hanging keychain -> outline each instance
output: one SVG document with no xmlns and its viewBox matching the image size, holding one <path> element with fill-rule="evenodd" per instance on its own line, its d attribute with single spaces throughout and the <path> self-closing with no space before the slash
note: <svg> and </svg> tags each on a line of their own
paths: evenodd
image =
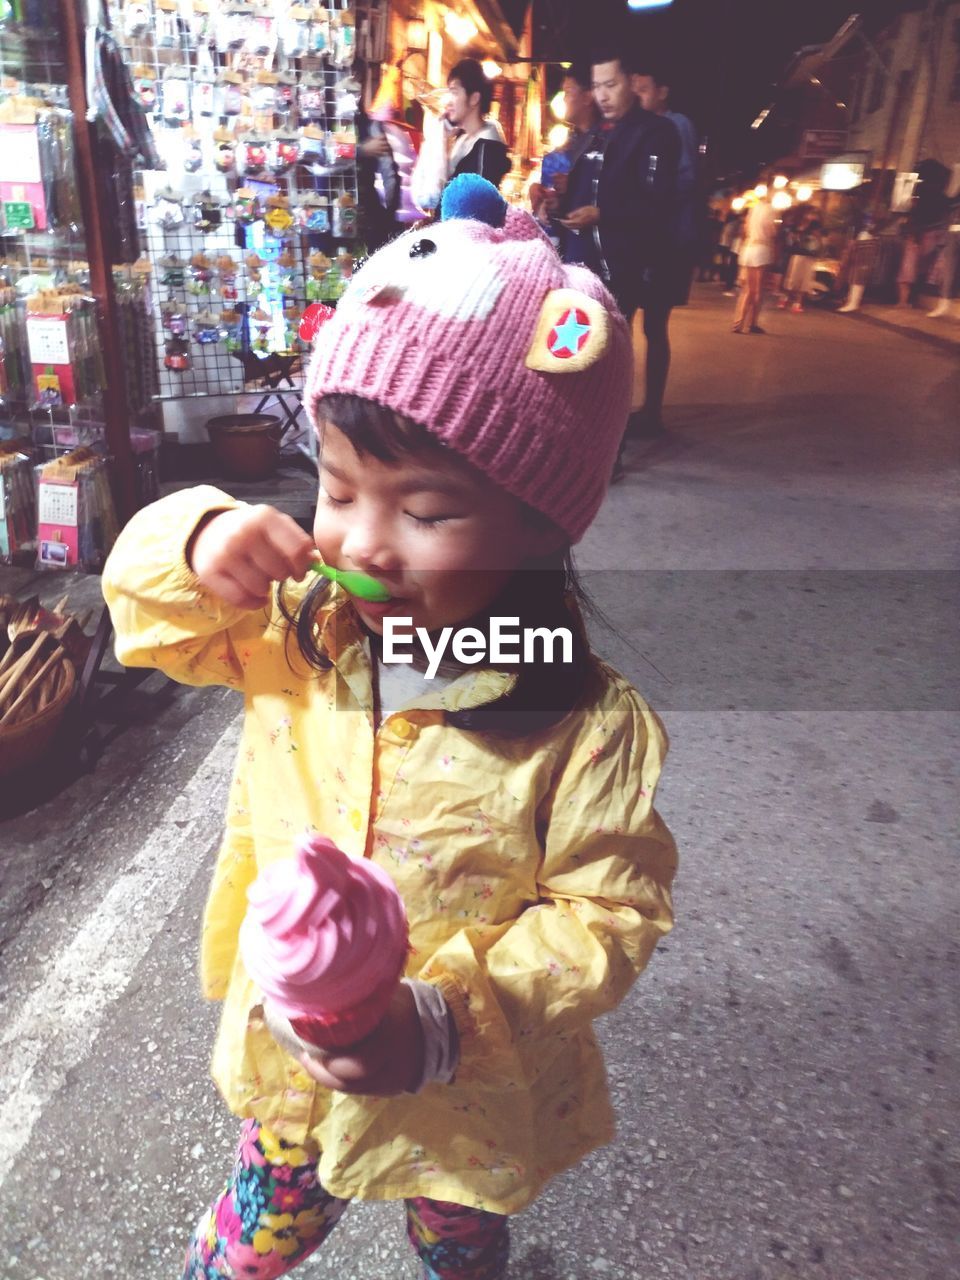
<svg viewBox="0 0 960 1280">
<path fill-rule="evenodd" d="M 147 64 L 136 64 L 132 70 L 132 75 L 135 99 L 138 106 L 144 113 L 150 113 L 154 111 L 157 101 L 157 78 L 156 71 Z"/>
<path fill-rule="evenodd" d="M 164 122 L 172 127 L 190 120 L 190 68 L 174 63 L 166 68 L 161 87 L 161 112 Z"/>
<path fill-rule="evenodd" d="M 186 173 L 195 173 L 202 167 L 203 161 L 202 139 L 192 126 L 187 126 L 183 133 L 184 143 L 183 168 Z"/>
<path fill-rule="evenodd" d="M 288 10 L 285 16 L 280 20 L 279 31 L 280 44 L 286 57 L 290 59 L 306 56 L 310 51 L 310 9 L 305 5 L 294 4 Z"/>
<path fill-rule="evenodd" d="M 220 127 L 213 133 L 214 153 L 214 164 L 219 173 L 228 174 L 234 172 L 236 168 L 236 141 L 233 134 L 225 128 Z"/>
<path fill-rule="evenodd" d="M 177 47 L 180 42 L 180 34 L 178 20 L 178 7 L 177 0 L 156 0 L 154 35 L 155 42 L 157 49 L 165 49 Z"/>
</svg>

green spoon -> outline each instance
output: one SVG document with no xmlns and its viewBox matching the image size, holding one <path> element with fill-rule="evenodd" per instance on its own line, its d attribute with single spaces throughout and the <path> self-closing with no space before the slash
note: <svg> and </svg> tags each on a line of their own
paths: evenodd
<svg viewBox="0 0 960 1280">
<path fill-rule="evenodd" d="M 391 599 L 391 593 L 384 585 L 368 575 L 361 572 L 340 570 L 330 565 L 317 563 L 311 566 L 312 571 L 343 587 L 348 593 L 370 603 L 385 603 Z"/>
</svg>

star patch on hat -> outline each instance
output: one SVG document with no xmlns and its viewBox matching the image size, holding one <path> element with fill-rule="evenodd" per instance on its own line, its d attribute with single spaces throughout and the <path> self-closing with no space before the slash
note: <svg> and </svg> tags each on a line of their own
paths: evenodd
<svg viewBox="0 0 960 1280">
<path fill-rule="evenodd" d="M 551 373 L 575 373 L 595 363 L 606 351 L 609 339 L 609 319 L 607 311 L 600 302 L 576 290 L 562 288 L 550 291 L 542 306 L 533 339 L 525 361 L 526 367 L 535 371 Z"/>
</svg>

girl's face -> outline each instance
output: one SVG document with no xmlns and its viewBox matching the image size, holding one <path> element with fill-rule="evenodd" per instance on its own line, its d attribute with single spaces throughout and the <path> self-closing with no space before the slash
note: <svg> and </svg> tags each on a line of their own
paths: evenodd
<svg viewBox="0 0 960 1280">
<path fill-rule="evenodd" d="M 314 526 L 314 540 L 325 562 L 338 568 L 364 571 L 383 583 L 393 596 L 387 604 L 375 605 L 356 599 L 353 605 L 370 630 L 382 635 L 385 616 L 412 617 L 412 625 L 433 632 L 444 626 L 455 626 L 488 607 L 514 572 L 529 558 L 544 554 L 560 541 L 556 529 L 537 524 L 524 506 L 457 457 L 438 448 L 407 454 L 391 464 L 358 453 L 345 435 L 332 423 L 321 425 L 320 490 Z"/>
</svg>

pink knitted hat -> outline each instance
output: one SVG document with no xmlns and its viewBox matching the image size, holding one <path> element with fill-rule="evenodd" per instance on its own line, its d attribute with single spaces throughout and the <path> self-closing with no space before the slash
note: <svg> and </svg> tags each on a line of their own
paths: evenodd
<svg viewBox="0 0 960 1280">
<path fill-rule="evenodd" d="M 632 373 L 631 341 L 627 326 L 603 284 L 586 268 L 564 265 L 531 216 L 509 208 L 489 182 L 466 174 L 446 187 L 440 222 L 405 233 L 375 253 L 357 273 L 328 322 L 319 331 L 305 386 L 305 404 L 315 425 L 317 401 L 328 393 L 351 393 L 382 404 L 420 424 L 502 488 L 552 519 L 574 543 L 582 537 L 602 503 L 629 409 Z"/>
</svg>

